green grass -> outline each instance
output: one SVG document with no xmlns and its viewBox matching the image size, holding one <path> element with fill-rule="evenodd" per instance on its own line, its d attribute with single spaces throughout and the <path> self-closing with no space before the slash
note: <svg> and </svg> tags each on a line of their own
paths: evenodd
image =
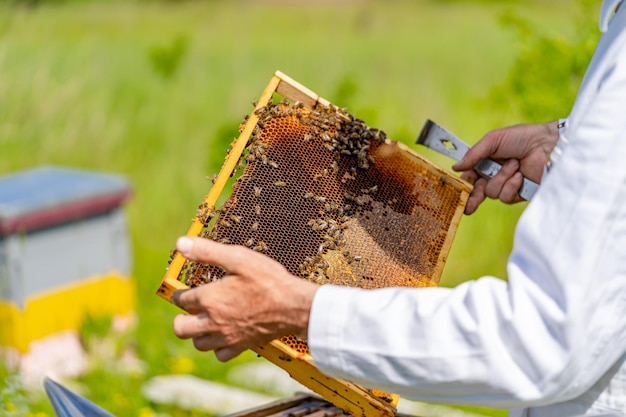
<svg viewBox="0 0 626 417">
<path fill-rule="evenodd" d="M 11 8 L 0 5 L 0 174 L 48 163 L 128 174 L 135 194 L 128 207 L 135 262 L 134 275 L 137 285 L 139 326 L 122 342 L 146 363 L 145 373 L 119 376 L 104 365 L 80 380 L 92 400 L 117 415 L 134 414 L 128 410 L 155 409 L 178 415 L 182 412 L 149 405 L 140 394 L 141 384 L 151 376 L 183 370 L 218 381 L 234 363 L 220 364 L 211 355 L 195 352 L 190 343 L 176 340 L 170 327 L 177 310 L 154 295 L 176 237 L 185 232 L 196 207 L 211 185 L 204 177 L 218 171 L 227 145 L 236 133 L 238 125 L 277 68 L 394 138 L 412 144 L 426 117 L 436 120 L 472 143 L 489 129 L 517 121 L 512 114 L 492 108 L 486 98 L 493 87 L 504 80 L 520 46 L 498 22 L 498 16 L 509 7 L 557 30 L 569 30 L 569 16 L 558 2 L 493 3 L 417 1 L 354 2 L 335 3 L 239 2 L 127 3 L 120 2 L 66 3 L 29 8 Z M 487 274 L 502 276 L 515 222 L 522 208 L 489 203 L 477 214 L 463 219 L 441 283 L 449 286 Z M 34 399 L 30 409 L 51 411 L 44 398 Z M 428 152 L 416 149 L 445 167 L 451 162 Z M 188 357 L 193 365 L 179 369 Z M 239 361 L 254 360 L 247 353 Z"/>
</svg>

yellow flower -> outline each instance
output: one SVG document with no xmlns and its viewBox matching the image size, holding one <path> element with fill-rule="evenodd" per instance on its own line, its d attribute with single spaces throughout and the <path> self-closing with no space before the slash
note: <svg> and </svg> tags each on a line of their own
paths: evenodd
<svg viewBox="0 0 626 417">
<path fill-rule="evenodd" d="M 155 413 L 151 408 L 147 407 L 142 407 L 139 412 L 138 417 L 153 417 L 157 415 Z"/>
<path fill-rule="evenodd" d="M 194 370 L 195 366 L 193 361 L 187 357 L 179 357 L 175 358 L 169 358 L 169 367 L 171 372 L 175 374 L 189 374 Z"/>
</svg>

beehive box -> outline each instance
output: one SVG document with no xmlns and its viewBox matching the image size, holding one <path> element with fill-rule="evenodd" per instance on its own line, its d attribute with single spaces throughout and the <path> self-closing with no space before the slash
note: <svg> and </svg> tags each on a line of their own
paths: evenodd
<svg viewBox="0 0 626 417">
<path fill-rule="evenodd" d="M 0 318 L 0 346 L 14 348 L 21 354 L 29 353 L 32 343 L 68 331 L 78 331 L 87 315 L 116 315 L 132 317 L 134 308 L 135 287 L 131 277 L 131 250 L 123 204 L 130 198 L 131 188 L 126 178 L 118 175 L 52 166 L 43 166 L 0 177 Z"/>
<path fill-rule="evenodd" d="M 278 71 L 273 76 L 252 112 L 240 126 L 240 136 L 232 143 L 221 171 L 213 180 L 214 184 L 199 207 L 187 235 L 201 236 L 227 244 L 244 245 L 276 259 L 295 275 L 322 285 L 332 284 L 369 288 L 397 286 L 424 287 L 437 285 L 471 188 L 469 184 L 431 163 L 402 144 L 389 140 L 384 132 L 370 127 Z M 396 396 L 328 377 L 317 370 L 308 351 L 307 343 L 292 336 L 252 349 L 289 372 L 292 377 L 353 416 L 387 416 L 395 414 Z M 173 252 L 170 266 L 158 291 L 160 296 L 169 301 L 174 291 L 219 280 L 225 274 L 220 268 L 192 262 Z M 215 207 L 229 180 L 233 187 L 222 207 Z"/>
</svg>

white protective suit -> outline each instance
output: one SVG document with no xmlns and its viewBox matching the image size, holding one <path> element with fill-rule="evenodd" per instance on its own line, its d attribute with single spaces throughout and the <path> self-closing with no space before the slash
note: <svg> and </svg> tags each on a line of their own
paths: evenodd
<svg viewBox="0 0 626 417">
<path fill-rule="evenodd" d="M 320 288 L 314 299 L 309 326 L 309 348 L 318 367 L 327 374 L 393 392 L 407 398 L 446 403 L 472 403 L 484 406 L 512 408 L 511 416 L 626 416 L 626 6 L 619 9 L 608 23 L 619 1 L 603 2 L 601 28 L 605 30 L 553 155 L 553 166 L 517 224 L 513 251 L 508 261 L 508 282 L 487 276 L 450 288 L 364 290 L 326 285 Z"/>
</svg>

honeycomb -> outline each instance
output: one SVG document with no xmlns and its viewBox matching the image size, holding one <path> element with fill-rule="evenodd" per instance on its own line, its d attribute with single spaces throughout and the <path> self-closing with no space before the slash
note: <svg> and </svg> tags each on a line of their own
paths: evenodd
<svg viewBox="0 0 626 417">
<path fill-rule="evenodd" d="M 292 274 L 319 284 L 335 284 L 369 289 L 394 286 L 421 287 L 438 285 L 437 266 L 445 257 L 444 245 L 451 223 L 461 201 L 461 189 L 450 182 L 446 176 L 428 169 L 395 143 L 387 139 L 384 132 L 371 128 L 342 109 L 332 106 L 317 105 L 312 109 L 283 100 L 277 103 L 272 101 L 254 112 L 260 118 L 235 171 L 230 175 L 235 178 L 230 195 L 221 208 L 208 207 L 204 202 L 198 209 L 197 218 L 205 225 L 200 235 L 222 243 L 247 246 L 280 262 Z M 192 287 L 219 280 L 225 273 L 220 268 L 187 261 L 181 273 L 185 283 Z M 281 341 L 299 352 L 308 353 L 306 342 L 287 336 Z"/>
</svg>

